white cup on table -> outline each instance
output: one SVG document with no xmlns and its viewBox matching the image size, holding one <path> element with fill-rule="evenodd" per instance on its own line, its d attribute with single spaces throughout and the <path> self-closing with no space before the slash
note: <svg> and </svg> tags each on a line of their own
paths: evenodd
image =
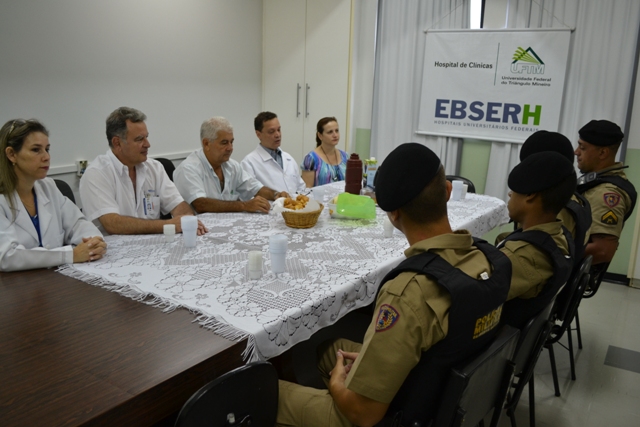
<svg viewBox="0 0 640 427">
<path fill-rule="evenodd" d="M 467 184 L 463 184 L 462 195 L 461 193 L 461 198 L 463 201 L 466 197 L 468 190 L 468 186 Z"/>
<path fill-rule="evenodd" d="M 312 198 L 320 203 L 324 203 L 325 188 L 315 187 L 311 189 Z"/>
<path fill-rule="evenodd" d="M 196 217 L 191 215 L 186 215 L 181 217 L 181 225 L 183 237 L 184 247 L 196 247 L 196 241 L 198 225 L 198 221 Z"/>
<path fill-rule="evenodd" d="M 163 225 L 163 231 L 165 239 L 165 242 L 173 242 L 175 237 L 175 224 L 167 224 Z"/>
<path fill-rule="evenodd" d="M 250 251 L 248 254 L 248 267 L 249 279 L 254 280 L 262 278 L 263 259 L 263 255 L 261 251 Z"/>
<path fill-rule="evenodd" d="M 287 244 L 287 240 L 288 240 L 286 235 L 279 234 L 270 236 L 269 241 L 269 249 L 271 261 L 271 269 L 276 275 L 285 271 L 286 261 Z"/>
<path fill-rule="evenodd" d="M 456 201 L 457 201 L 461 200 L 464 183 L 463 181 L 459 180 L 456 180 L 452 181 L 452 187 L 451 200 Z"/>
</svg>

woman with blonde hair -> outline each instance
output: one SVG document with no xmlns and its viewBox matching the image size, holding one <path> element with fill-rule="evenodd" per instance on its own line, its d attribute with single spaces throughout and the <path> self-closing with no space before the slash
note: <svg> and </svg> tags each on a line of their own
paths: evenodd
<svg viewBox="0 0 640 427">
<path fill-rule="evenodd" d="M 106 253 L 106 244 L 97 228 L 85 218 L 76 205 L 61 193 L 52 179 L 46 177 L 50 163 L 48 131 L 38 120 L 17 120 L 8 121 L 0 130 L 0 205 L 0 271 L 13 271 L 48 267 L 100 259 Z"/>
<path fill-rule="evenodd" d="M 323 117 L 317 124 L 316 141 L 317 145 L 315 149 L 308 154 L 304 159 L 301 165 L 302 170 L 301 175 L 307 187 L 317 186 L 337 181 L 341 181 L 345 179 L 346 166 L 348 154 L 337 147 L 340 140 L 340 136 L 338 123 L 336 117 Z"/>
</svg>

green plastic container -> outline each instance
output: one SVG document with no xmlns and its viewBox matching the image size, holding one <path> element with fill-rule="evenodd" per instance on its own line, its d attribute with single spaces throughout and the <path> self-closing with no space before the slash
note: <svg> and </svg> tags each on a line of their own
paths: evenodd
<svg viewBox="0 0 640 427">
<path fill-rule="evenodd" d="M 368 219 L 375 219 L 376 217 L 375 203 L 372 198 L 365 196 L 355 195 L 348 193 L 341 193 L 338 197 L 336 205 L 336 212 L 341 215 L 349 218 Z"/>
</svg>

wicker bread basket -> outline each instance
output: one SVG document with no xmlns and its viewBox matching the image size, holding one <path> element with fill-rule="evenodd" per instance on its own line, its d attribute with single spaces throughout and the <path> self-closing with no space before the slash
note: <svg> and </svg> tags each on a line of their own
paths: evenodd
<svg viewBox="0 0 640 427">
<path fill-rule="evenodd" d="M 323 205 L 319 203 L 319 207 L 316 211 L 310 212 L 306 212 L 302 213 L 293 211 L 285 211 L 281 212 L 284 219 L 286 225 L 292 228 L 296 228 L 301 229 L 314 227 L 324 207 Z"/>
</svg>

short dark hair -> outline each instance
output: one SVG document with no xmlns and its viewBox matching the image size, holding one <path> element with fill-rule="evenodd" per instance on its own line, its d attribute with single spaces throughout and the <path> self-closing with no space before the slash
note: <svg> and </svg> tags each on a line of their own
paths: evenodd
<svg viewBox="0 0 640 427">
<path fill-rule="evenodd" d="M 268 111 L 267 111 L 259 113 L 255 118 L 254 121 L 254 127 L 256 131 L 262 131 L 265 122 L 275 119 L 277 116 L 276 114 Z"/>
<path fill-rule="evenodd" d="M 106 133 L 109 145 L 111 148 L 113 137 L 117 136 L 126 141 L 127 129 L 126 121 L 128 120 L 135 124 L 146 120 L 146 115 L 140 111 L 136 109 L 128 107 L 119 107 L 110 114 L 106 120 Z"/>
<path fill-rule="evenodd" d="M 440 169 L 434 177 L 415 198 L 400 208 L 398 209 L 413 222 L 419 224 L 425 224 L 437 221 L 447 216 L 447 201 L 446 178 L 444 168 L 440 165 Z"/>
<path fill-rule="evenodd" d="M 544 211 L 555 214 L 557 215 L 567 204 L 576 190 L 577 179 L 575 171 L 573 172 L 556 185 L 539 192 L 541 198 Z"/>
</svg>

